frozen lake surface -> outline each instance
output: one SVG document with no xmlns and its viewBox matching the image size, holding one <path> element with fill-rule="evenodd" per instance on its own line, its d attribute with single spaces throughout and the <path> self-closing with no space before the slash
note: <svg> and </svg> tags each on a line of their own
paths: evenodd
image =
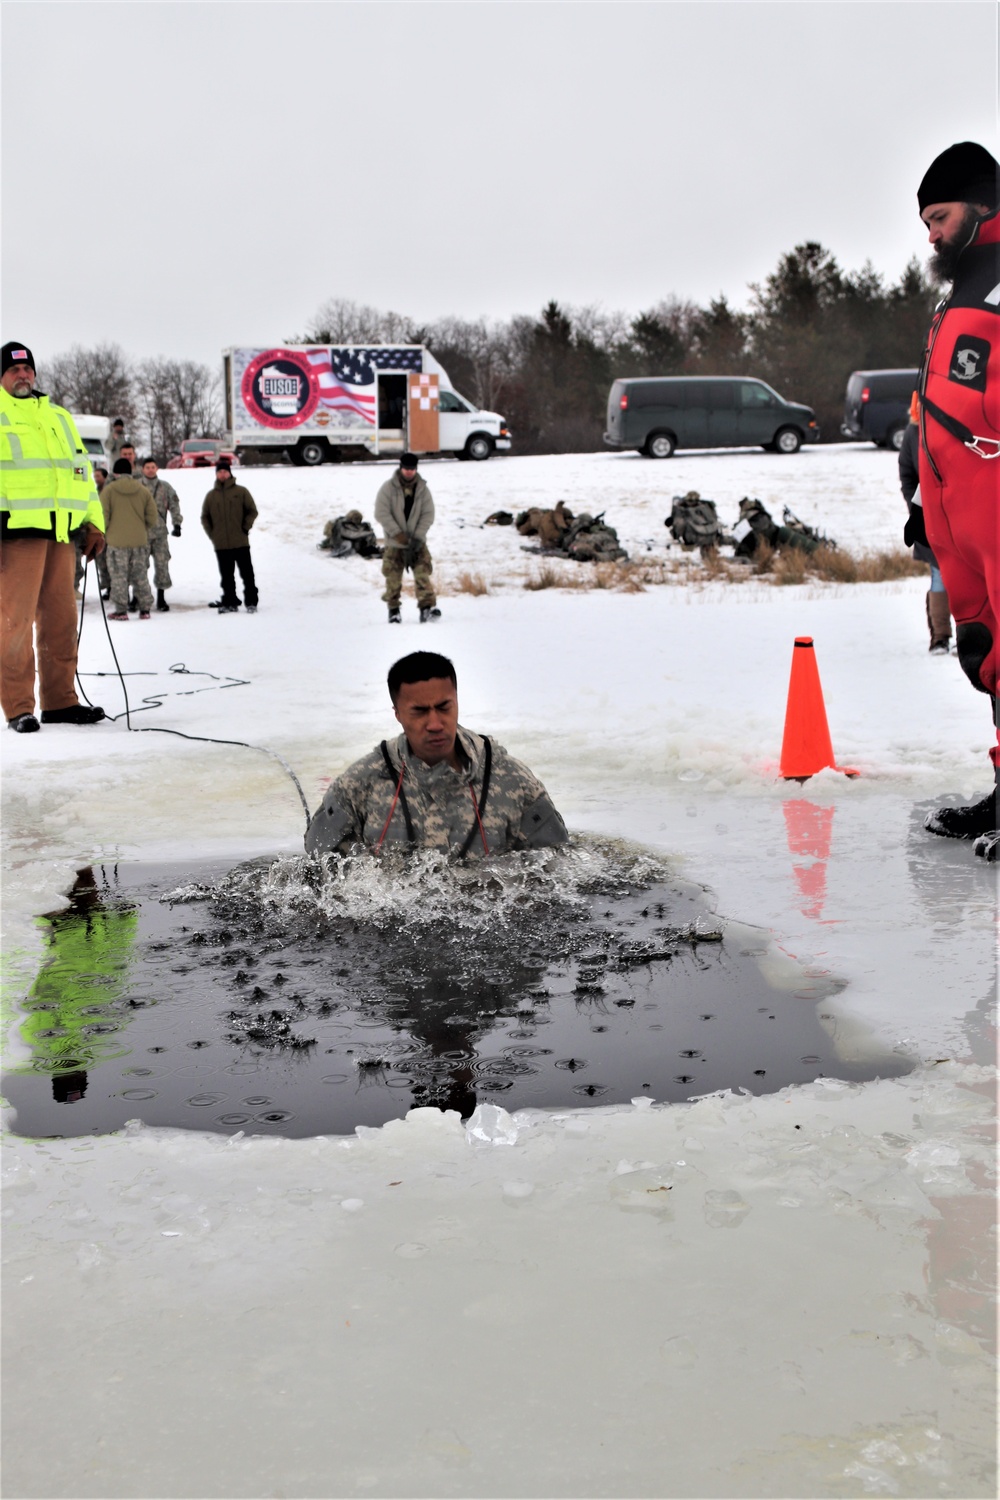
<svg viewBox="0 0 1000 1500">
<path fill-rule="evenodd" d="M 574 833 L 635 842 L 669 862 L 671 879 L 707 889 L 706 910 L 758 932 L 775 959 L 845 984 L 825 1001 L 844 1069 L 890 1054 L 914 1063 L 908 1075 L 861 1083 L 826 1077 L 763 1095 L 721 1092 L 697 1100 L 479 1112 L 466 1127 L 457 1113 L 428 1108 L 354 1134 L 288 1139 L 131 1125 L 118 1134 L 32 1142 L 8 1133 L 4 1145 L 5 1490 L 21 1496 L 614 1496 L 993 1495 L 996 1377 L 993 1369 L 995 870 L 921 828 L 928 808 L 987 790 L 990 713 L 951 659 L 927 656 L 922 581 L 856 586 L 672 585 L 633 594 L 520 587 L 537 562 L 509 529 L 479 528 L 490 511 L 565 499 L 572 509 L 605 510 L 629 549 L 663 549 L 670 496 L 698 487 L 730 522 L 744 493 L 792 510 L 853 549 L 893 545 L 903 513 L 889 455 L 864 448 L 823 448 L 786 459 L 764 454 L 687 455 L 666 465 L 602 455 L 426 466 L 439 514 L 430 542 L 446 586 L 468 569 L 487 579 L 486 596 L 445 592 L 439 626 L 386 628 L 377 565 L 316 552 L 323 521 L 357 504 L 369 515 L 384 468 L 245 471 L 262 516 L 253 540 L 261 613 L 217 618 L 203 606 L 218 590 L 211 550 L 196 525 L 205 476 L 177 474 L 186 526 L 174 548 L 172 613 L 118 627 L 114 645 L 133 701 L 163 695 L 132 724 L 253 743 L 281 753 L 316 806 L 329 779 L 393 729 L 383 677 L 397 655 L 430 644 L 456 661 L 463 722 L 496 736 L 539 773 Z M 122 720 L 89 729 L 4 737 L 4 999 L 16 1015 L 46 954 L 39 914 L 57 908 L 82 867 L 296 856 L 304 820 L 296 791 L 276 760 L 244 749 L 127 731 Z M 776 777 L 793 641 L 813 635 L 837 760 L 862 771 L 854 782 L 827 771 L 798 787 Z M 94 600 L 84 609 L 81 672 L 115 670 Z M 83 678 L 90 698 L 119 713 L 122 688 L 109 676 Z M 25 1061 L 10 1030 L 7 1065 Z"/>
</svg>

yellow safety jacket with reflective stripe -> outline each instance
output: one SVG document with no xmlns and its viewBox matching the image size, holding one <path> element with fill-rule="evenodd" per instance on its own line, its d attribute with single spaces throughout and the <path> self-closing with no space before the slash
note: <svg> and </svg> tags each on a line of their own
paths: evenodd
<svg viewBox="0 0 1000 1500">
<path fill-rule="evenodd" d="M 0 386 L 0 511 L 7 512 L 7 536 L 21 528 L 48 530 L 53 526 L 56 541 L 67 542 L 69 533 L 85 522 L 104 532 L 104 516 L 93 480 L 89 457 L 69 412 L 51 402 L 45 395 L 16 398 Z"/>
</svg>

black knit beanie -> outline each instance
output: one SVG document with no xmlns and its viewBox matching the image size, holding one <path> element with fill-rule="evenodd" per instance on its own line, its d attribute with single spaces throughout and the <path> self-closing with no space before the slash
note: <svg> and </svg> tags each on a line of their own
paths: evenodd
<svg viewBox="0 0 1000 1500">
<path fill-rule="evenodd" d="M 918 189 L 918 209 L 921 214 L 928 205 L 947 202 L 983 203 L 993 212 L 1000 203 L 1000 190 L 997 185 L 1000 166 L 988 150 L 978 143 L 967 141 L 951 145 L 935 159 L 925 174 Z"/>
<path fill-rule="evenodd" d="M 15 341 L 5 344 L 0 351 L 0 376 L 15 365 L 23 363 L 29 365 L 32 370 L 36 368 L 34 358 L 29 348 L 25 345 Z"/>
</svg>

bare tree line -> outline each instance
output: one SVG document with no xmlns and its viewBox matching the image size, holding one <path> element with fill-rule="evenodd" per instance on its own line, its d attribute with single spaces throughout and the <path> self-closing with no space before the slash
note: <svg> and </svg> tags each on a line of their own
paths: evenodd
<svg viewBox="0 0 1000 1500">
<path fill-rule="evenodd" d="M 124 418 L 127 432 L 143 455 L 152 455 L 162 464 L 177 451 L 186 437 L 217 435 L 222 424 L 222 373 L 190 360 L 172 360 L 161 357 L 132 361 L 116 343 L 104 343 L 89 349 L 76 345 L 39 371 L 39 386 L 56 402 L 77 413 Z"/>
<path fill-rule="evenodd" d="M 457 388 L 483 408 L 501 411 L 512 425 L 517 452 L 589 451 L 601 448 L 608 394 L 613 379 L 624 376 L 696 374 L 753 375 L 768 381 L 784 396 L 815 408 L 825 440 L 837 440 L 847 378 L 853 369 L 917 366 L 937 292 L 916 260 L 910 262 L 897 282 L 889 282 L 868 263 L 855 273 L 842 270 L 829 250 L 808 241 L 781 257 L 773 274 L 750 286 L 748 307 L 735 308 L 722 293 L 705 307 L 671 296 L 634 316 L 596 306 L 570 307 L 552 300 L 537 317 L 518 315 L 506 320 L 443 318 L 424 325 L 394 311 L 385 312 L 338 297 L 326 302 L 306 329 L 288 342 L 344 343 L 405 342 L 426 344 L 445 366 Z"/>
<path fill-rule="evenodd" d="M 853 369 L 917 366 L 937 292 L 916 260 L 911 261 L 896 282 L 889 282 L 868 263 L 857 272 L 845 272 L 824 246 L 808 241 L 781 257 L 772 275 L 750 286 L 747 308 L 734 308 L 722 293 L 705 307 L 670 295 L 636 316 L 595 306 L 569 307 L 552 300 L 538 316 L 516 315 L 506 320 L 442 318 L 424 325 L 403 314 L 335 296 L 320 307 L 304 332 L 286 338 L 287 344 L 426 344 L 447 370 L 456 387 L 482 408 L 502 412 L 510 423 L 519 453 L 601 450 L 607 397 L 613 379 L 627 375 L 740 374 L 764 378 L 786 397 L 815 408 L 825 440 L 838 438 L 846 380 Z M 87 349 L 75 346 L 40 372 L 39 386 L 72 411 L 122 417 L 139 447 L 164 462 L 188 436 L 220 436 L 223 413 L 221 372 L 195 362 L 154 358 L 133 362 L 116 343 Z"/>
</svg>

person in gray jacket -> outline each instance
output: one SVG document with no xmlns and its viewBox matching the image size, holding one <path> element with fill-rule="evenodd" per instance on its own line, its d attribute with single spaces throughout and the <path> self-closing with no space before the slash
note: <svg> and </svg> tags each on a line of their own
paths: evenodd
<svg viewBox="0 0 1000 1500">
<path fill-rule="evenodd" d="M 124 420 L 120 417 L 113 420 L 109 436 L 105 442 L 105 447 L 109 462 L 113 465 L 122 454 L 122 450 L 129 441 L 126 437 Z"/>
<path fill-rule="evenodd" d="M 418 472 L 418 459 L 413 453 L 401 454 L 399 468 L 379 490 L 375 505 L 375 520 L 383 529 L 385 541 L 382 569 L 386 584 L 383 600 L 388 605 L 388 623 L 401 623 L 401 593 L 403 573 L 407 567 L 412 569 L 421 624 L 441 618 L 432 581 L 432 558 L 426 543 L 426 535 L 434 519 L 434 505 L 430 490 Z"/>
<path fill-rule="evenodd" d="M 539 778 L 492 740 L 462 727 L 458 721 L 457 678 L 452 661 L 435 653 L 416 652 L 396 662 L 388 673 L 388 688 L 396 717 L 403 731 L 393 742 L 385 741 L 335 779 L 308 826 L 304 842 L 309 854 L 348 853 L 358 848 L 401 851 L 438 850 L 458 858 L 482 858 L 506 852 L 558 846 L 569 840 L 565 825 Z"/>
<path fill-rule="evenodd" d="M 152 456 L 144 460 L 137 476 L 152 494 L 159 518 L 157 527 L 151 539 L 151 553 L 154 566 L 153 586 L 156 591 L 156 609 L 160 612 L 169 612 L 170 607 L 165 598 L 165 591 L 173 586 L 169 566 L 171 553 L 168 540 L 167 517 L 172 521 L 173 536 L 178 539 L 181 535 L 182 517 L 178 496 L 172 485 L 159 476 L 157 462 Z"/>
</svg>

